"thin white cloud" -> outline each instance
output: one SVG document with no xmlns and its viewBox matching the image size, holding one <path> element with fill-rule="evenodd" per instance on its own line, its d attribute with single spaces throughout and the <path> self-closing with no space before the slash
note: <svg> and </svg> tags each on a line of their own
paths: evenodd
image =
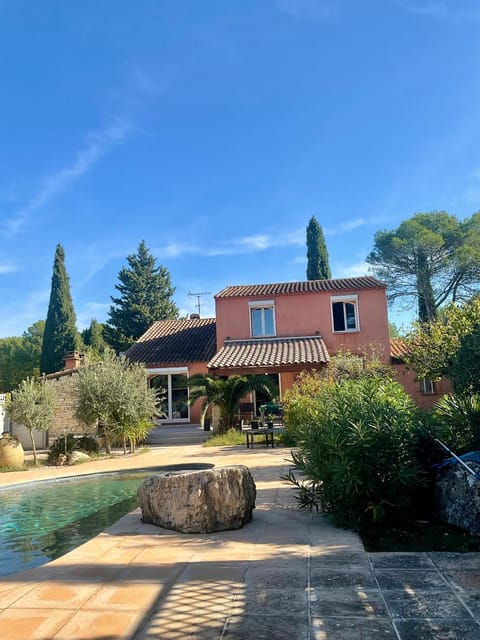
<svg viewBox="0 0 480 640">
<path fill-rule="evenodd" d="M 174 258 L 181 257 L 185 255 L 199 255 L 207 257 L 211 257 L 248 254 L 263 251 L 272 248 L 280 248 L 290 246 L 299 246 L 305 243 L 305 230 L 297 230 L 274 236 L 270 234 L 260 234 L 247 236 L 239 238 L 233 241 L 228 241 L 214 245 L 200 245 L 185 243 L 172 242 L 157 248 L 152 252 L 160 258 Z"/>
<path fill-rule="evenodd" d="M 324 235 L 328 236 L 339 235 L 346 233 L 364 226 L 373 226 L 378 224 L 384 221 L 384 217 L 376 216 L 378 217 L 365 218 L 361 217 L 351 220 L 340 223 L 337 227 L 329 228 L 324 228 Z"/>
<path fill-rule="evenodd" d="M 102 131 L 92 132 L 87 135 L 86 145 L 78 152 L 75 160 L 71 165 L 57 171 L 48 177 L 28 203 L 15 212 L 11 218 L 6 222 L 5 229 L 8 234 L 12 235 L 19 232 L 27 222 L 29 217 L 60 193 L 68 188 L 71 184 L 90 171 L 101 158 L 111 151 L 114 146 L 124 140 L 130 131 L 132 126 L 126 121 L 117 120 Z"/>
<path fill-rule="evenodd" d="M 337 235 L 354 230 L 367 224 L 367 221 L 363 218 L 360 218 L 349 221 L 343 222 L 338 226 L 334 228 L 325 228 L 324 233 L 326 235 Z"/>
<path fill-rule="evenodd" d="M 20 270 L 18 267 L 10 263 L 0 263 L 0 274 L 6 274 L 19 272 Z"/>
<path fill-rule="evenodd" d="M 393 4 L 407 12 L 438 17 L 447 17 L 447 6 L 445 2 L 432 0 L 413 0 L 409 1 L 405 0 L 390 0 Z"/>
<path fill-rule="evenodd" d="M 334 270 L 334 277 L 339 278 L 358 277 L 366 275 L 369 271 L 369 264 L 364 261 L 346 265 L 341 265 L 337 266 Z"/>
<path fill-rule="evenodd" d="M 305 247 L 306 243 L 306 231 L 303 227 L 294 230 L 277 234 L 263 233 L 241 237 L 231 241 L 229 240 L 215 244 L 207 243 L 202 244 L 184 243 L 174 241 L 155 247 L 151 248 L 151 252 L 160 262 L 165 260 L 181 258 L 185 256 L 200 256 L 210 258 L 225 256 L 244 255 L 254 254 L 273 249 Z M 122 258 L 132 253 L 134 249 L 118 249 L 110 251 L 101 249 L 93 245 L 84 253 L 87 264 L 84 277 L 78 286 L 83 287 L 102 269 L 113 259 Z M 329 231 L 330 235 L 345 233 L 364 224 L 375 224 L 375 219 L 358 219 L 343 223 L 337 228 Z M 300 256 L 294 259 L 294 263 L 305 262 L 306 258 Z"/>
<path fill-rule="evenodd" d="M 467 20 L 480 18 L 480 9 L 475 1 L 467 2 L 460 0 L 386 0 L 391 4 L 406 12 L 440 19 L 455 20 Z"/>
<path fill-rule="evenodd" d="M 253 250 L 262 250 L 266 249 L 271 246 L 272 240 L 269 235 L 264 234 L 262 235 L 248 236 L 239 240 L 238 243 L 240 246 L 244 246 L 248 249 Z"/>
<path fill-rule="evenodd" d="M 321 21 L 330 19 L 338 13 L 339 8 L 339 4 L 338 0 L 275 0 L 275 4 L 278 10 L 297 19 L 303 20 L 305 19 L 310 20 Z"/>
<path fill-rule="evenodd" d="M 167 84 L 165 76 L 160 79 L 154 78 L 136 65 L 131 63 L 128 68 L 131 81 L 137 93 L 143 96 L 156 96 L 165 91 Z"/>
</svg>

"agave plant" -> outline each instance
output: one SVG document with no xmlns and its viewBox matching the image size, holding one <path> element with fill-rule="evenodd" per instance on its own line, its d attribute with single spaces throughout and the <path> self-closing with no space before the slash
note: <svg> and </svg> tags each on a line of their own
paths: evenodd
<svg viewBox="0 0 480 640">
<path fill-rule="evenodd" d="M 261 391 L 273 398 L 278 392 L 276 385 L 268 376 L 260 375 L 240 376 L 236 375 L 226 378 L 200 374 L 196 374 L 189 379 L 189 405 L 194 404 L 198 399 L 203 399 L 201 421 L 203 425 L 206 414 L 210 408 L 216 407 L 220 410 L 219 432 L 223 433 L 237 426 L 239 406 L 242 399 L 251 391 Z"/>
</svg>

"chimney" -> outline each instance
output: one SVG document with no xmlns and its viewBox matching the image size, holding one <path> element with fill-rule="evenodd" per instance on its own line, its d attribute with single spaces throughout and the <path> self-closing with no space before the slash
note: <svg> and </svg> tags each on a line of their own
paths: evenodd
<svg viewBox="0 0 480 640">
<path fill-rule="evenodd" d="M 65 364 L 64 368 L 67 370 L 76 368 L 80 366 L 83 360 L 83 355 L 76 351 L 75 351 L 65 353 Z"/>
<path fill-rule="evenodd" d="M 196 319 L 200 319 L 200 314 L 196 313 L 192 313 L 191 315 L 190 313 L 190 319 L 192 320 Z"/>
</svg>

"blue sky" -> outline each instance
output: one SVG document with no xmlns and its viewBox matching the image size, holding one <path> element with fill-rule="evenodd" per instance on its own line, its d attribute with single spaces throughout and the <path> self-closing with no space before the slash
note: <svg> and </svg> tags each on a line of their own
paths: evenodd
<svg viewBox="0 0 480 640">
<path fill-rule="evenodd" d="M 0 102 L 0 336 L 19 335 L 34 322 L 46 317 L 55 245 L 63 243 L 79 329 L 87 327 L 92 317 L 105 322 L 120 268 L 142 239 L 171 274 L 181 313 L 195 312 L 195 301 L 188 292 L 217 292 L 227 285 L 305 279 L 305 226 L 314 214 L 324 229 L 334 278 L 364 274 L 375 231 L 394 228 L 417 211 L 444 210 L 463 218 L 480 209 L 480 6 L 476 0 L 105 0 L 62 1 L 0 0 L 0 59 L 2 98 Z M 213 297 L 202 297 L 202 316 L 214 315 Z"/>
</svg>

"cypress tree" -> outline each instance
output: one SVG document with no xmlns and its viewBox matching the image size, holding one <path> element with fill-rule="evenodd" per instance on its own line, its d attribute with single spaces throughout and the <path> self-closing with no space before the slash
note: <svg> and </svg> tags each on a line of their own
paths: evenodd
<svg viewBox="0 0 480 640">
<path fill-rule="evenodd" d="M 323 231 L 316 218 L 313 215 L 308 224 L 306 231 L 307 257 L 307 280 L 323 279 L 327 279 L 331 278 L 331 273 L 329 265 L 329 258 L 323 233 Z"/>
<path fill-rule="evenodd" d="M 107 346 L 103 334 L 103 325 L 94 318 L 92 318 L 90 325 L 88 328 L 82 331 L 81 337 L 86 348 L 90 348 L 90 355 L 100 356 L 105 350 Z"/>
<path fill-rule="evenodd" d="M 107 343 L 118 352 L 126 349 L 136 340 L 157 320 L 174 319 L 178 317 L 178 309 L 172 299 L 175 289 L 171 284 L 170 272 L 164 267 L 156 264 L 156 260 L 151 254 L 144 241 L 139 244 L 136 254 L 127 256 L 128 268 L 122 268 L 118 274 L 119 283 L 114 286 L 120 293 L 119 297 L 111 297 L 113 304 L 110 308 L 108 320 L 104 328 L 104 336 Z"/>
<path fill-rule="evenodd" d="M 76 318 L 70 291 L 69 280 L 65 266 L 65 255 L 63 247 L 58 243 L 55 254 L 50 297 L 43 338 L 40 362 L 40 371 L 47 374 L 64 369 L 64 361 L 66 352 L 73 351 L 78 348 L 78 335 L 76 325 Z"/>
</svg>

